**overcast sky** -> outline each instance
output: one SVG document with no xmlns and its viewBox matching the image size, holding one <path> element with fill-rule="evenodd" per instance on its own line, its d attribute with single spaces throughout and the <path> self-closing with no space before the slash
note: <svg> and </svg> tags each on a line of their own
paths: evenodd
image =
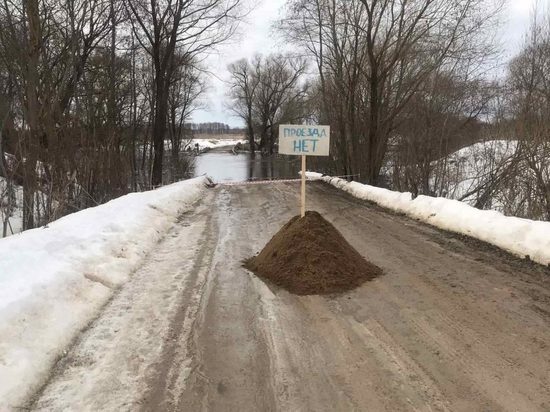
<svg viewBox="0 0 550 412">
<path fill-rule="evenodd" d="M 226 97 L 228 76 L 227 65 L 232 62 L 241 58 L 250 58 L 257 53 L 266 54 L 283 50 L 285 45 L 272 28 L 272 24 L 282 15 L 286 0 L 256 0 L 256 5 L 240 28 L 241 34 L 229 43 L 219 48 L 218 52 L 210 56 L 205 62 L 212 74 L 208 78 L 209 89 L 203 100 L 206 108 L 196 111 L 193 116 L 193 122 L 222 122 L 234 126 L 242 126 L 241 120 L 231 115 L 230 111 L 225 106 L 227 101 Z M 521 45 L 523 37 L 528 27 L 531 11 L 536 0 L 509 0 L 503 16 L 504 22 L 500 35 L 504 49 L 504 58 L 507 60 L 515 54 Z M 550 8 L 550 0 L 538 0 L 539 4 Z"/>
</svg>

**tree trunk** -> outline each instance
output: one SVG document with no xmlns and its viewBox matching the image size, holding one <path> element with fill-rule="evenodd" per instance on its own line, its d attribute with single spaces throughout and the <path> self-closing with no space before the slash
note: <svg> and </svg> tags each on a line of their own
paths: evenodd
<svg viewBox="0 0 550 412">
<path fill-rule="evenodd" d="M 23 145 L 24 149 L 20 156 L 23 163 L 23 230 L 34 228 L 34 200 L 37 176 L 36 175 L 37 151 L 40 138 L 39 121 L 39 113 L 38 90 L 39 86 L 38 69 L 40 50 L 40 30 L 39 9 L 38 0 L 28 0 L 25 1 L 28 30 L 28 66 L 26 67 L 25 80 L 26 86 L 25 91 L 27 100 L 25 109 L 29 135 L 27 144 Z"/>
<path fill-rule="evenodd" d="M 151 182 L 153 187 L 157 187 L 162 185 L 163 158 L 164 152 L 164 139 L 166 130 L 167 108 L 166 82 L 164 73 L 157 71 L 156 80 L 156 96 L 155 115 L 153 129 L 153 158 Z"/>
<path fill-rule="evenodd" d="M 251 154 L 255 152 L 255 139 L 253 126 L 252 113 L 251 107 L 249 105 L 248 112 L 247 126 L 248 128 L 248 136 Z"/>
<path fill-rule="evenodd" d="M 378 184 L 379 167 L 378 169 L 379 160 L 378 162 L 379 141 L 380 137 L 379 134 L 379 109 L 379 81 L 376 67 L 373 67 L 371 77 L 369 81 L 369 122 L 367 146 L 367 158 L 368 160 L 366 166 L 366 183 L 373 185 Z"/>
</svg>

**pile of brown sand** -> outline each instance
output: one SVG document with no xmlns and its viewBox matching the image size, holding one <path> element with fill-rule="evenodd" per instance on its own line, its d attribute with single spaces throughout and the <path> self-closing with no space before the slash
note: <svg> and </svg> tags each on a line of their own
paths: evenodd
<svg viewBox="0 0 550 412">
<path fill-rule="evenodd" d="M 344 238 L 336 228 L 318 213 L 313 211 L 308 211 L 303 219 L 298 216 L 293 217 L 268 243 L 258 255 L 249 259 L 245 263 L 245 267 L 261 277 L 297 295 L 328 294 L 344 292 L 355 288 L 381 274 L 381 269 L 365 260 Z"/>
</svg>

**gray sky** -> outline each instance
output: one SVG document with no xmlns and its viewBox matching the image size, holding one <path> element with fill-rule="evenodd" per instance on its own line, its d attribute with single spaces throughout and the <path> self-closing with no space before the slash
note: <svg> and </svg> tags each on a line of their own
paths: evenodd
<svg viewBox="0 0 550 412">
<path fill-rule="evenodd" d="M 240 30 L 241 34 L 230 42 L 220 47 L 218 53 L 212 55 L 204 62 L 212 73 L 208 80 L 209 89 L 203 100 L 206 108 L 196 111 L 193 116 L 193 122 L 212 122 L 216 121 L 226 123 L 232 126 L 242 126 L 241 120 L 231 115 L 230 111 L 225 106 L 227 89 L 226 82 L 228 78 L 227 65 L 232 62 L 241 58 L 250 58 L 257 53 L 266 54 L 283 50 L 285 46 L 283 42 L 271 28 L 272 23 L 276 21 L 282 14 L 286 0 L 257 0 L 256 6 L 241 26 Z M 504 22 L 500 35 L 504 51 L 504 60 L 510 59 L 520 47 L 529 23 L 531 11 L 536 0 L 509 0 L 503 15 Z M 550 8 L 550 0 L 538 0 L 540 6 Z"/>
</svg>

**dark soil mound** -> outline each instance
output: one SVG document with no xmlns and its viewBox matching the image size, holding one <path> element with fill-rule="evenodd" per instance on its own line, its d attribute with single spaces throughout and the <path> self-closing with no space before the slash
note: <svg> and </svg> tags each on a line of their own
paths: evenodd
<svg viewBox="0 0 550 412">
<path fill-rule="evenodd" d="M 257 275 L 295 294 L 302 295 L 339 293 L 353 289 L 381 274 L 381 269 L 365 260 L 344 238 L 337 229 L 317 212 L 308 211 L 303 219 L 298 216 L 293 217 L 268 243 L 258 255 L 249 259 L 245 263 L 245 267 L 252 271 Z"/>
</svg>

